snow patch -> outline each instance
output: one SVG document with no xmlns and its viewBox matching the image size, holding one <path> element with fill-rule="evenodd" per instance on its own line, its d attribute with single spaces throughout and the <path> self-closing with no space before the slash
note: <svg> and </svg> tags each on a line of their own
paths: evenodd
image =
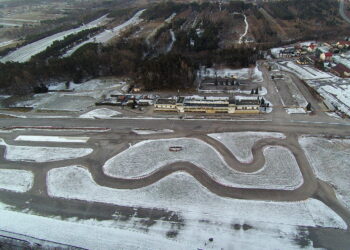
<svg viewBox="0 0 350 250">
<path fill-rule="evenodd" d="M 91 153 L 92 153 L 93 149 L 89 148 L 74 148 L 52 147 L 40 147 L 22 146 L 8 145 L 4 140 L 0 138 L 0 145 L 5 146 L 6 148 L 5 153 L 5 157 L 7 160 L 14 161 L 36 162 L 40 163 L 41 162 L 49 162 L 63 160 L 73 159 L 83 157 Z"/>
<path fill-rule="evenodd" d="M 20 135 L 14 140 L 17 141 L 27 141 L 46 142 L 54 142 L 73 143 L 86 143 L 89 139 L 89 137 L 80 137 L 60 136 L 46 136 L 26 135 Z"/>
<path fill-rule="evenodd" d="M 134 129 L 131 131 L 139 135 L 143 135 L 158 134 L 169 133 L 173 133 L 174 131 L 175 130 L 167 129 L 154 130 L 140 129 Z"/>
<path fill-rule="evenodd" d="M 226 133 L 218 133 L 208 134 L 210 137 L 215 139 L 227 147 L 236 158 L 238 161 L 245 163 L 249 163 L 253 161 L 252 148 L 256 142 L 262 139 L 274 138 L 277 139 L 286 139 L 285 135 L 281 133 L 265 132 L 230 132 Z"/>
<path fill-rule="evenodd" d="M 23 170 L 7 169 L 0 169 L 0 189 L 21 193 L 29 191 L 32 187 L 33 186 L 34 176 L 32 172 Z"/>
<path fill-rule="evenodd" d="M 288 114 L 306 114 L 306 112 L 304 108 L 287 108 L 285 109 Z"/>
<path fill-rule="evenodd" d="M 259 83 L 263 82 L 263 77 L 262 73 L 258 68 L 257 66 L 253 68 L 230 69 L 228 68 L 221 69 L 207 68 L 202 73 L 203 78 L 204 77 L 215 77 L 216 75 L 219 77 L 232 77 L 232 76 L 238 79 L 247 80 L 251 80 L 254 82 Z"/>
<path fill-rule="evenodd" d="M 96 109 L 88 112 L 79 116 L 79 118 L 90 119 L 108 119 L 113 117 L 114 116 L 121 115 L 121 113 L 117 111 L 106 108 L 102 108 L 100 109 Z"/>
<path fill-rule="evenodd" d="M 280 68 L 281 69 L 290 72 L 295 73 L 300 79 L 307 80 L 319 79 L 332 78 L 334 77 L 334 75 L 321 71 L 311 66 L 303 66 L 299 65 L 294 62 L 290 61 L 284 61 L 286 62 L 281 62 L 278 64 Z"/>
<path fill-rule="evenodd" d="M 319 178 L 332 184 L 337 195 L 350 210 L 350 196 L 349 192 L 350 188 L 350 184 L 349 180 L 350 174 L 350 139 L 328 139 L 320 137 L 311 137 L 303 136 L 299 138 L 299 143 L 304 150 L 312 168 L 317 176 Z"/>
</svg>

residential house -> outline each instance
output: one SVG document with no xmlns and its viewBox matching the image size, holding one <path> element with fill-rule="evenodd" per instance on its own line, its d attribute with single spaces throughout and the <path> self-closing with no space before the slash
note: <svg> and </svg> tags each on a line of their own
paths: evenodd
<svg viewBox="0 0 350 250">
<path fill-rule="evenodd" d="M 320 56 L 320 59 L 323 61 L 331 61 L 333 56 L 333 53 L 329 52 L 324 52 L 326 53 L 322 53 Z"/>
<path fill-rule="evenodd" d="M 340 41 L 336 44 L 339 49 L 349 48 L 350 46 L 350 41 Z"/>
<path fill-rule="evenodd" d="M 330 70 L 331 72 L 332 73 L 340 77 L 350 77 L 350 69 L 348 68 L 344 65 L 340 63 L 338 64 Z"/>
<path fill-rule="evenodd" d="M 316 52 L 315 51 L 317 47 L 317 45 L 313 43 L 312 43 L 307 47 L 307 51 L 310 53 Z"/>
</svg>

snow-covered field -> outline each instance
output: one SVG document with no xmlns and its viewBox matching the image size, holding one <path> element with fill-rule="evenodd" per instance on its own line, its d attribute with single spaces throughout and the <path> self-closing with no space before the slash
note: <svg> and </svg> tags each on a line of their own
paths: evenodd
<svg viewBox="0 0 350 250">
<path fill-rule="evenodd" d="M 319 137 L 308 137 L 304 136 L 299 138 L 299 143 L 305 151 L 308 159 L 318 178 L 319 178 L 332 184 L 335 188 L 337 195 L 346 205 L 350 210 L 350 196 L 349 192 L 350 188 L 350 184 L 349 180 L 350 176 L 350 139 L 330 139 Z"/>
<path fill-rule="evenodd" d="M 120 35 L 121 32 L 132 26 L 133 26 L 137 25 L 143 21 L 144 20 L 140 18 L 141 14 L 146 10 L 140 10 L 130 19 L 123 23 L 115 27 L 110 30 L 108 29 L 100 33 L 86 41 L 82 42 L 83 43 L 78 44 L 68 51 L 66 52 L 65 57 L 68 56 L 72 55 L 75 51 L 84 45 L 88 43 L 106 43 L 112 39 Z"/>
<path fill-rule="evenodd" d="M 307 81 L 307 84 L 317 90 L 318 93 L 328 101 L 332 105 L 348 115 L 350 115 L 350 79 L 344 79 L 337 77 L 333 78 L 324 80 L 311 80 Z"/>
<path fill-rule="evenodd" d="M 284 139 L 286 136 L 280 133 L 264 132 L 229 132 L 227 133 L 219 133 L 209 134 L 207 135 L 215 139 L 227 147 L 232 153 L 239 161 L 244 163 L 248 163 L 253 161 L 252 148 L 255 143 L 259 140 L 269 138 Z"/>
<path fill-rule="evenodd" d="M 98 109 L 92 110 L 86 113 L 79 116 L 79 118 L 92 119 L 108 119 L 118 115 L 121 115 L 121 113 L 117 111 L 106 108 L 102 108 Z"/>
<path fill-rule="evenodd" d="M 222 69 L 206 68 L 202 74 L 203 77 L 216 77 L 215 73 L 216 73 L 218 77 L 229 77 L 233 76 L 237 78 L 238 79 L 247 80 L 251 80 L 254 82 L 259 82 L 257 83 L 263 82 L 263 78 L 262 73 L 258 68 L 257 66 L 253 68 L 232 69 L 227 69 L 229 68 Z"/>
<path fill-rule="evenodd" d="M 175 130 L 167 129 L 151 130 L 145 129 L 134 129 L 131 131 L 139 135 L 147 135 L 156 134 L 173 133 L 174 131 Z"/>
<path fill-rule="evenodd" d="M 93 97 L 85 96 L 75 96 L 66 94 L 56 93 L 47 93 L 43 94 L 38 94 L 34 95 L 32 99 L 26 101 L 22 101 L 18 102 L 10 107 L 30 107 L 35 109 L 46 110 L 72 111 L 82 111 L 89 107 L 94 105 L 96 101 Z"/>
<path fill-rule="evenodd" d="M 101 25 L 107 20 L 107 15 L 105 15 L 85 25 L 80 26 L 80 27 L 64 31 L 42 39 L 27 45 L 23 46 L 6 56 L 0 59 L 1 62 L 13 61 L 16 62 L 25 62 L 29 60 L 32 56 L 37 54 L 43 51 L 48 47 L 55 41 L 63 40 L 65 36 L 72 35 L 70 34 L 75 34 L 83 30 L 90 29 Z"/>
<path fill-rule="evenodd" d="M 339 109 L 344 112 L 348 114 L 350 113 L 349 111 L 350 107 L 350 85 L 334 85 L 336 84 L 332 85 L 321 86 L 318 91 L 323 94 L 330 97 L 331 103 L 332 101 L 336 107 L 337 105 Z M 338 100 L 335 103 L 334 99 Z"/>
<path fill-rule="evenodd" d="M 344 221 L 331 210 L 321 202 L 313 199 L 297 202 L 271 202 L 239 200 L 220 197 L 210 192 L 187 173 L 179 172 L 166 177 L 155 183 L 145 187 L 137 189 L 114 189 L 97 185 L 93 180 L 89 171 L 84 168 L 76 166 L 71 166 L 49 170 L 47 178 L 48 194 L 53 197 L 59 197 L 69 199 L 76 199 L 114 204 L 126 206 L 147 207 L 154 207 L 168 209 L 181 212 L 184 216 L 189 216 L 194 219 L 203 214 L 212 219 L 223 217 L 229 219 L 239 219 L 243 221 L 248 220 L 280 224 L 307 226 L 316 226 L 346 228 Z"/>
<path fill-rule="evenodd" d="M 89 137 L 81 137 L 61 136 L 47 136 L 27 135 L 20 135 L 14 140 L 17 141 L 27 141 L 46 142 L 53 142 L 72 143 L 86 143 L 89 139 Z"/>
<path fill-rule="evenodd" d="M 290 72 L 294 73 L 301 79 L 305 80 L 322 79 L 332 78 L 335 76 L 328 73 L 319 70 L 311 66 L 299 65 L 294 62 L 290 61 L 286 61 L 284 62 L 280 62 L 278 65 L 280 69 Z"/>
<path fill-rule="evenodd" d="M 15 103 L 10 107 L 31 107 L 35 109 L 48 110 L 71 111 L 75 112 L 84 110 L 95 105 L 95 103 L 103 97 L 108 97 L 112 94 L 121 94 L 120 89 L 127 83 L 118 81 L 118 80 L 113 78 L 111 79 L 93 79 L 83 83 L 79 84 L 70 83 L 68 90 L 72 92 L 51 92 L 43 94 L 36 94 L 31 99 Z M 65 82 L 62 82 L 57 84 L 53 84 L 49 86 L 49 90 L 54 91 L 66 90 Z"/>
<path fill-rule="evenodd" d="M 232 207 L 237 207 L 237 209 L 230 208 L 230 216 L 222 217 L 215 221 L 205 215 L 201 218 L 195 213 L 186 213 L 185 226 L 178 230 L 177 225 L 170 222 L 155 220 L 151 226 L 147 227 L 142 223 L 142 219 L 134 216 L 128 220 L 96 220 L 92 219 L 84 220 L 73 218 L 66 219 L 45 217 L 13 211 L 12 207 L 0 203 L 0 230 L 19 233 L 15 235 L 8 235 L 30 241 L 32 237 L 89 249 L 215 249 L 294 249 L 300 249 L 297 239 L 301 233 L 297 226 L 284 223 L 286 217 L 296 221 L 300 221 L 304 224 L 321 224 L 331 227 L 344 227 L 343 223 L 337 215 L 317 200 L 311 199 L 301 203 L 291 203 L 291 207 L 286 203 L 272 203 L 268 208 L 276 206 L 273 211 L 267 210 L 263 202 L 243 201 L 232 202 Z M 272 217 L 274 221 L 282 217 L 281 223 L 261 222 L 262 217 L 265 222 Z M 257 214 L 250 205 L 255 205 L 254 208 L 264 208 Z M 167 237 L 168 233 L 175 233 L 176 237 L 174 239 Z M 305 239 L 309 247 L 310 249 L 312 245 L 311 240 Z M 42 246 L 52 247 L 51 243 Z M 221 213 L 214 210 L 216 216 Z M 253 220 L 261 214 L 261 218 Z M 213 238 L 212 243 L 207 240 Z M 310 217 L 315 214 L 314 219 Z M 55 228 L 49 231 L 48 228 Z M 294 210 L 296 206 L 299 210 Z M 268 214 L 263 214 L 264 210 Z M 93 237 L 90 236 L 93 231 Z"/>
<path fill-rule="evenodd" d="M 12 161 L 38 162 L 49 162 L 63 160 L 73 159 L 85 156 L 92 153 L 93 149 L 89 148 L 75 148 L 53 147 L 40 147 L 22 146 L 8 145 L 4 140 L 0 138 L 0 145 L 4 146 L 6 147 L 5 154 L 5 159 Z"/>
<path fill-rule="evenodd" d="M 0 189 L 16 192 L 20 192 L 21 193 L 26 192 L 31 189 L 31 188 L 33 184 L 34 176 L 32 172 L 23 170 L 7 169 L 0 169 Z"/>
<path fill-rule="evenodd" d="M 271 146 L 264 148 L 264 153 L 266 160 L 265 164 L 259 171 L 252 173 L 243 173 L 230 168 L 218 152 L 208 144 L 198 139 L 186 138 L 179 138 L 177 139 L 147 140 L 136 144 L 108 160 L 103 167 L 104 173 L 109 176 L 121 178 L 141 178 L 150 174 L 165 165 L 176 162 L 183 161 L 191 162 L 208 173 L 214 180 L 228 186 L 246 188 L 293 190 L 297 188 L 303 183 L 303 179 L 296 161 L 293 155 L 288 149 L 278 146 Z M 180 146 L 184 148 L 178 152 L 168 151 L 171 146 Z"/>
</svg>

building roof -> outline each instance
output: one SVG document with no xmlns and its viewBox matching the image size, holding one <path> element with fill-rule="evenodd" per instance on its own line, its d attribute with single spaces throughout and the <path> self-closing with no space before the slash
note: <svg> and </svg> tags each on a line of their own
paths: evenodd
<svg viewBox="0 0 350 250">
<path fill-rule="evenodd" d="M 331 69 L 341 74 L 343 74 L 345 72 L 350 73 L 350 69 L 348 68 L 344 65 L 340 63 L 338 64 L 334 67 Z"/>
<path fill-rule="evenodd" d="M 257 99 L 243 99 L 239 100 L 236 100 L 236 105 L 260 105 L 260 101 Z"/>
<path fill-rule="evenodd" d="M 313 50 L 314 49 L 318 46 L 317 45 L 313 43 L 311 43 L 308 47 Z"/>
<path fill-rule="evenodd" d="M 350 47 L 350 41 L 339 41 L 339 43 L 338 41 L 339 45 L 349 45 Z"/>
<path fill-rule="evenodd" d="M 157 98 L 156 104 L 167 104 L 174 105 L 176 104 L 176 100 L 175 99 L 171 99 L 159 98 L 158 100 Z"/>
<path fill-rule="evenodd" d="M 327 57 L 332 57 L 334 55 L 330 52 L 326 52 L 325 55 Z"/>
<path fill-rule="evenodd" d="M 183 103 L 185 99 L 185 97 L 182 96 L 178 97 L 176 104 L 177 103 Z"/>
</svg>

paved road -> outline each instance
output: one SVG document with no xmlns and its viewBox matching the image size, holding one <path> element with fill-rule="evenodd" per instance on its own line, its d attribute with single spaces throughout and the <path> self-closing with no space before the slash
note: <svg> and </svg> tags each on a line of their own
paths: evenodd
<svg viewBox="0 0 350 250">
<path fill-rule="evenodd" d="M 339 5 L 339 13 L 342 18 L 347 22 L 350 24 L 350 19 L 345 13 L 344 6 L 345 8 L 344 4 L 344 0 L 340 0 Z"/>
</svg>

